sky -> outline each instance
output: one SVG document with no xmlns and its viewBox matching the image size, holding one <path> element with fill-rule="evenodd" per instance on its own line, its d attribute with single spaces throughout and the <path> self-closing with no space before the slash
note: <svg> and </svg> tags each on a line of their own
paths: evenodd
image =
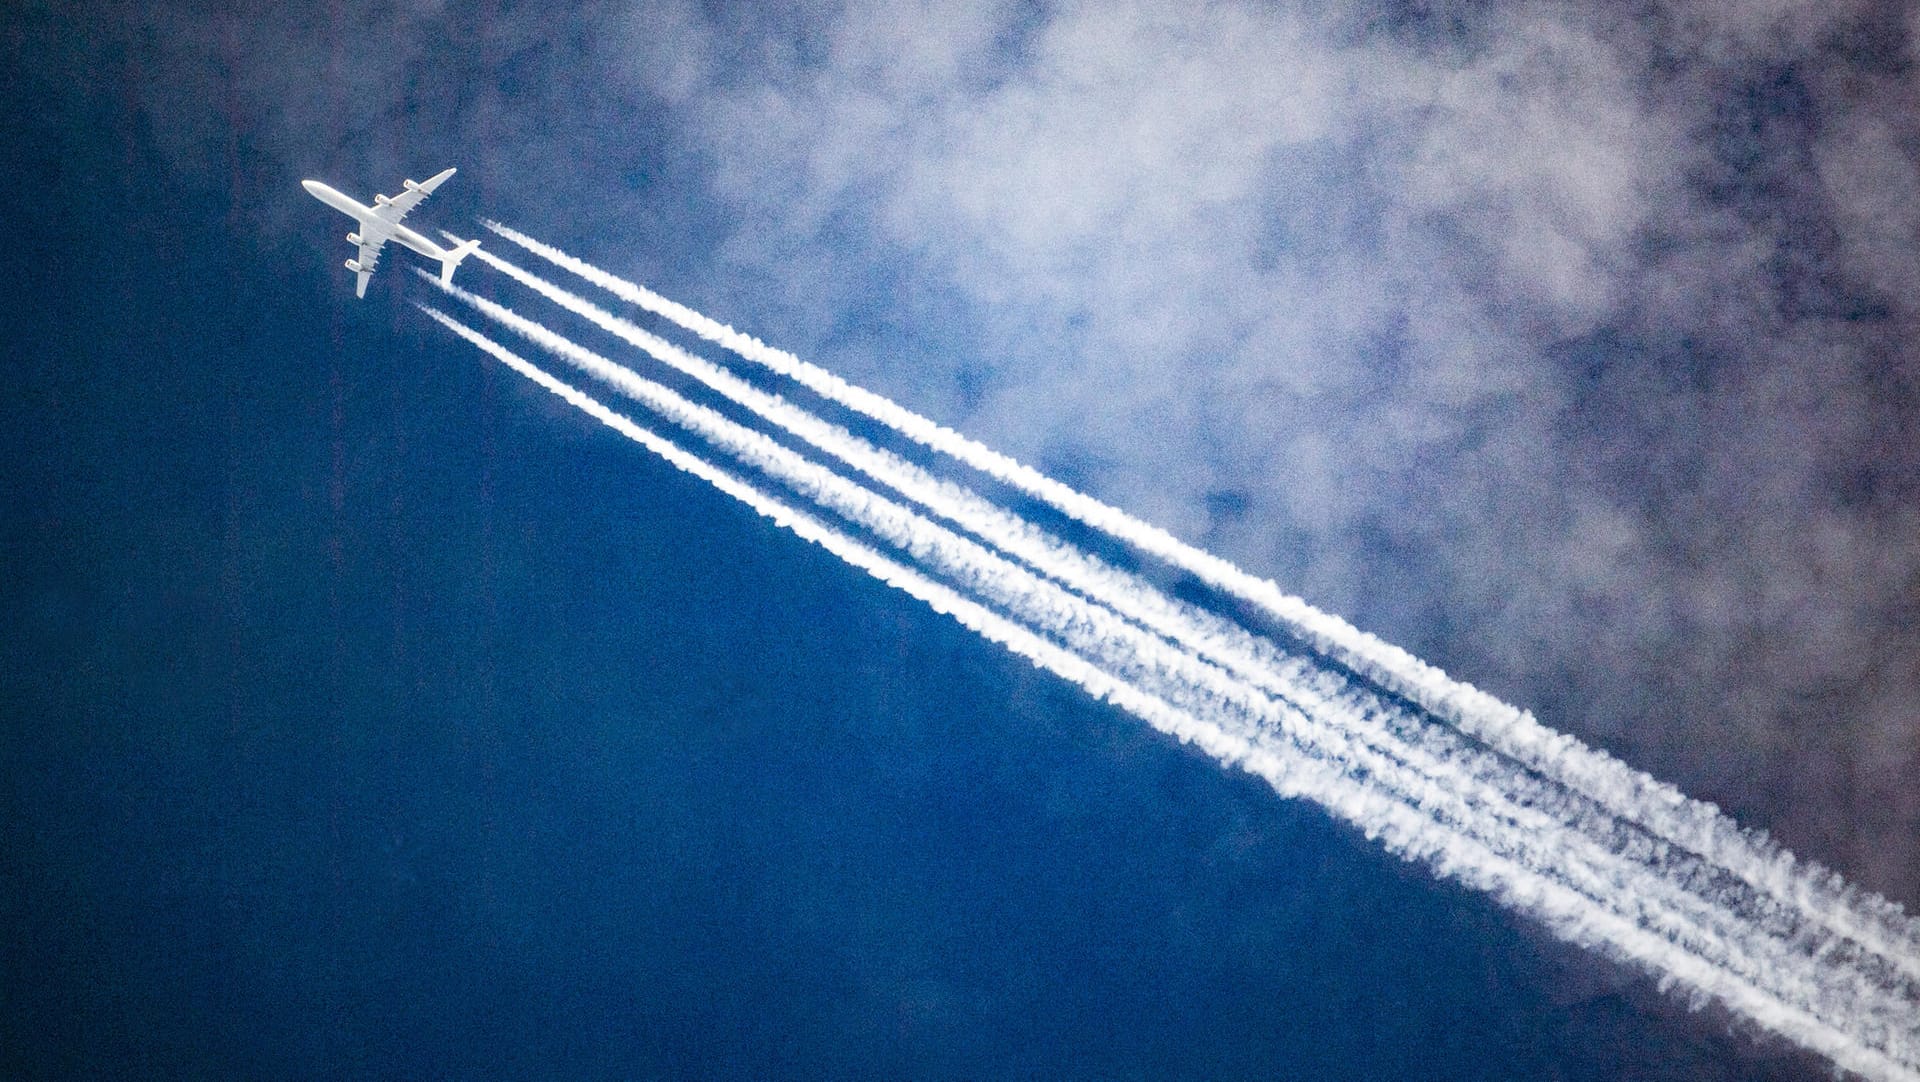
<svg viewBox="0 0 1920 1082">
<path fill-rule="evenodd" d="M 4 803 L 6 948 L 3 1072 L 20 1077 L 392 1074 L 633 1077 L 1801 1077 L 1808 1061 L 1568 947 L 1006 656 L 547 402 L 423 321 L 403 252 L 353 301 L 341 219 L 297 188 L 313 176 L 360 197 L 458 165 L 420 218 L 467 235 L 494 216 L 827 366 L 1255 571 L 1912 907 L 1920 903 L 1920 327 L 1920 9 L 1893 4 L 792 4 L 135 5 L 14 4 L 0 20 L 0 153 L 18 200 L 1 301 L 16 392 L 0 404 Z"/>
</svg>

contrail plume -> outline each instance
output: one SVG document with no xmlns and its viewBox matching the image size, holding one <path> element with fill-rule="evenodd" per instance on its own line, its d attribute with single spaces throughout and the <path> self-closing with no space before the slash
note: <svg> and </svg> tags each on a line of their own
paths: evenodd
<svg viewBox="0 0 1920 1082">
<path fill-rule="evenodd" d="M 486 221 L 490 231 L 616 296 L 806 387 L 815 393 L 1051 506 L 1058 511 L 1262 609 L 1311 650 L 1357 673 L 1382 690 L 1404 697 L 1488 746 L 1601 805 L 1607 811 L 1702 857 L 1777 901 L 1880 957 L 1910 980 L 1920 978 L 1920 924 L 1895 903 L 1855 888 L 1815 862 L 1800 860 L 1760 832 L 1745 830 L 1711 804 L 1695 800 L 1604 752 L 1542 725 L 1528 714 L 1281 590 L 1278 586 L 1055 480 L 1011 458 L 803 360 L 499 223 Z"/>
<path fill-rule="evenodd" d="M 450 286 L 440 287 L 583 370 L 614 385 L 669 420 L 946 575 L 1128 681 L 1245 739 L 1270 728 L 1334 767 L 1365 777 L 1368 792 L 1388 794 L 1430 819 L 1441 834 L 1467 836 L 1533 875 L 1551 879 L 1665 941 L 1667 956 L 1640 959 L 1665 977 L 1705 965 L 1736 993 L 1730 1003 L 1751 1003 L 1766 1018 L 1787 1010 L 1786 1025 L 1796 1016 L 1890 1029 L 1844 988 L 1831 987 L 1826 972 L 1810 973 L 1782 958 L 1755 959 L 1719 934 L 1640 894 L 1616 860 L 1596 867 L 1566 860 L 1566 836 L 1520 829 L 1405 769 L 1395 758 L 1352 741 L 1346 729 L 1303 714 L 1291 704 L 1257 695 L 1231 677 L 971 542 L 777 444 L 495 304 Z"/>
<path fill-rule="evenodd" d="M 465 339 L 598 420 L 835 555 L 955 618 L 963 625 L 1213 756 L 1264 778 L 1283 794 L 1311 799 L 1402 855 L 1419 859 L 1540 919 L 1559 934 L 1621 960 L 1642 964 L 1830 1057 L 1844 1067 L 1879 1077 L 1914 1079 L 1920 1073 L 1805 1009 L 1787 1003 L 1603 905 L 1593 897 L 1385 792 L 1371 776 L 1363 781 L 1343 772 L 1337 763 L 1301 753 L 1268 729 L 1239 725 L 1233 712 L 1204 694 L 1184 706 L 1142 687 L 1138 640 L 1110 640 L 1096 613 L 1055 612 L 1030 572 L 1012 568 L 1005 583 L 979 569 L 953 568 L 947 561 L 972 555 L 940 538 L 919 536 L 911 521 L 892 523 L 886 502 L 835 489 L 828 477 L 782 476 L 782 482 L 845 518 L 864 507 L 876 520 L 861 523 L 892 544 L 901 543 L 890 531 L 905 530 L 904 547 L 917 562 L 932 563 L 966 581 L 969 588 L 1009 593 L 1024 619 L 1039 621 L 1048 636 L 1001 615 L 696 457 L 625 418 L 441 313 L 428 313 Z M 695 433 L 717 446 L 724 443 L 725 431 Z M 751 463 L 771 476 L 783 467 L 778 461 Z M 739 449 L 765 448 L 748 439 Z M 1173 659 L 1147 658 L 1158 665 Z"/>
<path fill-rule="evenodd" d="M 1776 900 L 1744 897 L 1738 914 L 1716 898 L 1729 892 L 1723 874 L 1689 853 L 1673 853 L 1566 788 L 1530 775 L 1442 728 L 1384 707 L 1376 697 L 1356 691 L 1340 676 L 1277 648 L 1216 615 L 1169 598 L 1144 580 L 1106 565 L 964 487 L 942 479 L 794 405 L 495 255 L 477 253 L 488 265 L 858 470 L 979 538 L 1269 695 L 1285 699 L 1309 716 L 1345 727 L 1347 738 L 1393 759 L 1426 784 L 1440 786 L 1514 828 L 1557 839 L 1558 860 L 1605 868 L 1606 877 L 1722 940 L 1729 966 L 1769 985 L 1822 986 L 1821 999 L 1839 996 L 1866 1001 L 1861 1007 L 1881 1014 L 1906 1012 L 1919 989 L 1904 981 L 1888 989 L 1854 966 L 1832 966 L 1813 957 L 1820 943 L 1788 949 L 1807 932 Z"/>
</svg>

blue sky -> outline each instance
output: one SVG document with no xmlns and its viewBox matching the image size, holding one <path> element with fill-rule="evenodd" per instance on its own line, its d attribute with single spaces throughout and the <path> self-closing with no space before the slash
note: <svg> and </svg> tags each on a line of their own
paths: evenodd
<svg viewBox="0 0 1920 1082">
<path fill-rule="evenodd" d="M 298 191 L 310 175 L 362 196 L 452 163 L 462 171 L 422 213 L 460 232 L 483 213 L 544 236 L 929 413 L 1226 556 L 1673 782 L 1896 899 L 1920 900 L 1913 423 L 1920 180 L 1915 18 L 1895 5 L 1643 7 L 996 5 L 754 8 L 600 4 L 559 12 L 428 4 L 333 11 L 29 5 L 7 16 L 6 160 L 22 197 L 5 300 L 20 391 L 6 404 L 7 815 L 29 841 L 8 851 L 9 968 L 49 977 L 5 992 L 17 1073 L 385 1070 L 672 1075 L 980 1074 L 1735 1077 L 1805 1066 L 1677 1005 L 1088 702 L 575 420 L 422 324 L 397 273 L 352 304 L 340 220 Z"/>
</svg>

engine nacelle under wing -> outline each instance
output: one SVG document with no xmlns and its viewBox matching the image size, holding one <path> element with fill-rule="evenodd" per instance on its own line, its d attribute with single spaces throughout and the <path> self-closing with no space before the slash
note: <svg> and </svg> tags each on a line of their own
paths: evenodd
<svg viewBox="0 0 1920 1082">
<path fill-rule="evenodd" d="M 360 264 L 356 259 L 348 258 L 343 265 L 350 271 L 358 273 L 362 269 Z"/>
<path fill-rule="evenodd" d="M 381 206 L 388 206 L 392 201 L 389 197 L 383 194 L 376 194 L 374 198 L 376 205 Z"/>
<path fill-rule="evenodd" d="M 345 238 L 348 243 L 355 245 L 359 245 L 362 241 L 361 235 L 356 232 L 349 232 Z"/>
<path fill-rule="evenodd" d="M 403 181 L 404 189 L 411 191 L 419 189 L 420 184 L 412 179 L 407 179 Z"/>
</svg>

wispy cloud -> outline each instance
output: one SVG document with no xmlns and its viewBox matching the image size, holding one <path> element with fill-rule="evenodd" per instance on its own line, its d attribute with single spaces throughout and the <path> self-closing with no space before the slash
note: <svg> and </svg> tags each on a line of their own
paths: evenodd
<svg viewBox="0 0 1920 1082">
<path fill-rule="evenodd" d="M 1895 783 L 1920 758 L 1915 632 L 1915 444 L 1899 437 L 1916 414 L 1911 189 L 1917 168 L 1910 21 L 1875 5 L 1671 5 L 1629 19 L 1550 3 L 1438 14 L 1418 25 L 1359 4 L 1326 13 L 1220 4 L 1174 17 L 1157 5 L 1060 5 L 1038 20 L 1005 10 L 994 33 L 932 13 L 903 22 L 857 4 L 801 33 L 752 25 L 762 61 L 714 75 L 678 136 L 716 161 L 714 190 L 750 222 L 722 250 L 748 281 L 781 283 L 759 316 L 1017 453 L 1071 473 L 1114 502 L 1266 570 L 1314 599 L 1766 819 L 1901 894 L 1920 889 L 1920 803 Z M 894 285 L 913 366 L 887 362 L 896 340 L 846 333 L 862 305 L 826 282 L 861 262 L 907 267 Z M 831 299 L 824 316 L 778 308 L 783 291 Z M 1812 742 L 1822 783 L 1797 783 L 1798 757 Z M 964 335 L 931 318 L 945 306 L 965 312 Z"/>
</svg>

